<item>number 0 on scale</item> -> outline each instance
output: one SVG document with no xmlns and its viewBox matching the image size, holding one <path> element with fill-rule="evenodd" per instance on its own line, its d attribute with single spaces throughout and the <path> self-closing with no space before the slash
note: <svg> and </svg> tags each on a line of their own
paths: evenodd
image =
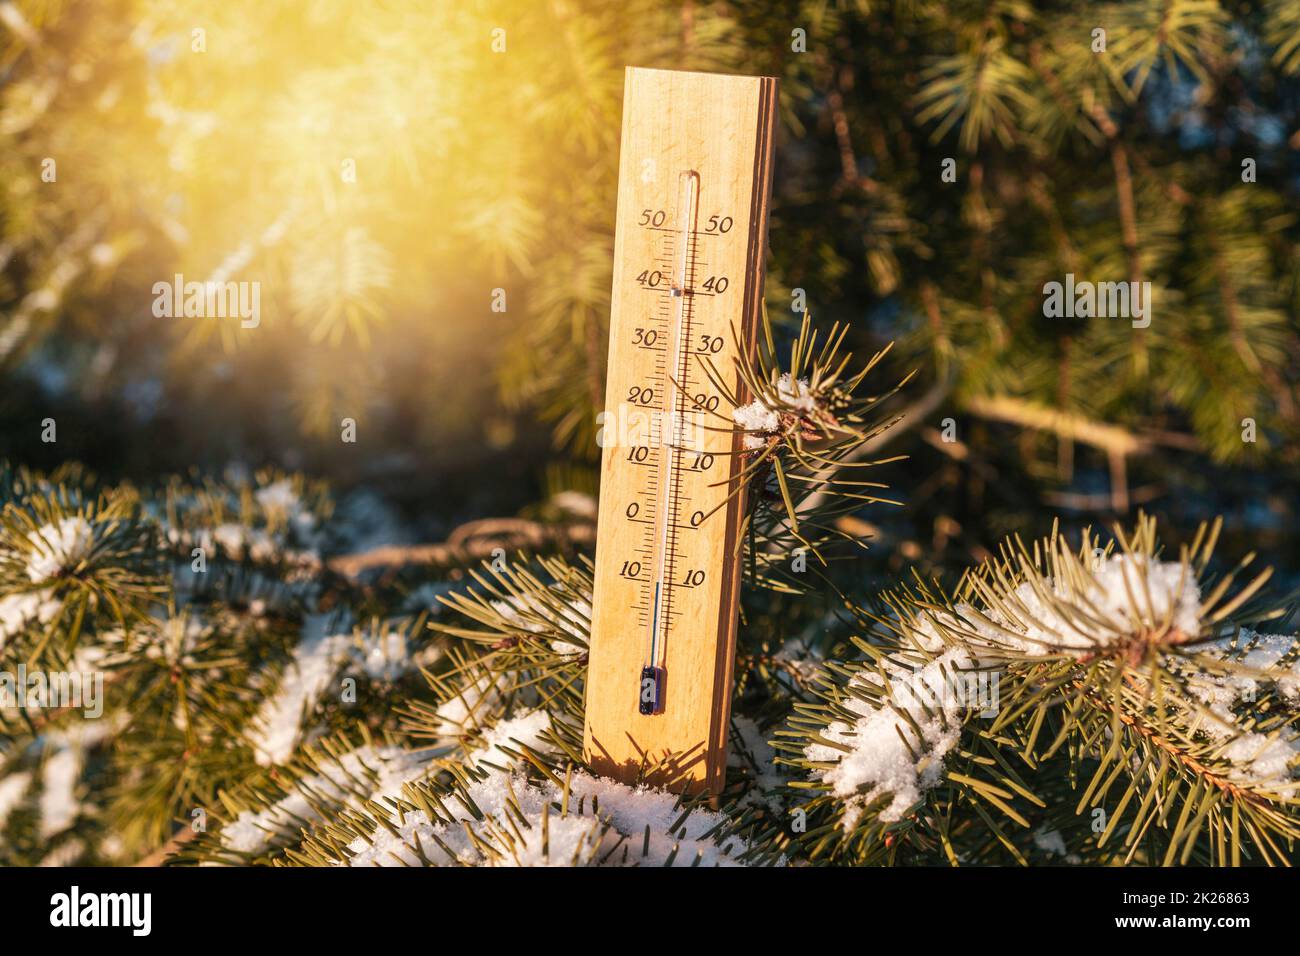
<svg viewBox="0 0 1300 956">
<path fill-rule="evenodd" d="M 597 771 L 628 782 L 638 779 L 683 790 L 719 792 L 724 782 L 741 559 L 738 536 L 745 496 L 735 493 L 741 437 L 707 369 L 739 386 L 734 362 L 751 354 L 761 304 L 777 89 L 776 79 L 629 68 L 625 88 L 603 448 L 593 618 L 586 696 L 586 758 Z"/>
</svg>

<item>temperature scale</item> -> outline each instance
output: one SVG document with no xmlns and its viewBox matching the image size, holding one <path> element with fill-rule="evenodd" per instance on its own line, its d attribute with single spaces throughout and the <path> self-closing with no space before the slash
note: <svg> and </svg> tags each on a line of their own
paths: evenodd
<svg viewBox="0 0 1300 956">
<path fill-rule="evenodd" d="M 777 79 L 628 68 L 625 87 L 606 398 L 601 430 L 602 468 L 592 626 L 586 694 L 585 753 L 594 770 L 625 782 L 643 781 L 681 791 L 718 793 L 723 785 L 737 620 L 744 494 L 736 485 L 742 465 L 742 436 L 713 380 L 720 377 L 744 397 L 735 361 L 751 357 L 761 303 L 777 99 Z"/>
</svg>

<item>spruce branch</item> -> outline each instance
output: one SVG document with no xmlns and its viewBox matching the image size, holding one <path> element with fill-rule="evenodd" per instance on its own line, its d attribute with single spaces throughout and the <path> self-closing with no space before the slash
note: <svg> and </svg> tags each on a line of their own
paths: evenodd
<svg viewBox="0 0 1300 956">
<path fill-rule="evenodd" d="M 864 862 L 921 858 L 941 846 L 951 862 L 1028 861 L 1044 838 L 1033 822 L 1053 820 L 1099 811 L 1106 825 L 1094 834 L 1078 826 L 1066 852 L 1081 860 L 1156 863 L 1291 863 L 1300 829 L 1300 782 L 1295 778 L 1300 723 L 1300 642 L 1291 636 L 1261 636 L 1255 628 L 1287 615 L 1288 603 L 1263 594 L 1269 571 L 1252 572 L 1250 556 L 1224 573 L 1209 570 L 1219 525 L 1204 526 L 1174 561 L 1163 560 L 1153 521 L 1141 516 L 1131 533 L 1117 526 L 1109 543 L 1086 532 L 1076 550 L 1057 532 L 1030 547 L 1011 538 L 997 557 L 966 573 L 950 598 L 926 581 L 882 596 L 879 611 L 861 611 L 860 660 L 827 665 L 818 704 L 800 707 L 777 744 L 814 794 L 805 809 L 819 820 L 803 843 L 812 858 Z M 944 823 L 974 810 L 995 838 L 974 840 Z M 997 704 L 969 696 L 980 675 L 995 678 Z"/>
<path fill-rule="evenodd" d="M 865 380 L 888 353 L 888 348 L 876 352 L 857 372 L 848 373 L 853 354 L 841 352 L 848 328 L 834 323 L 823 340 L 806 313 L 785 365 L 781 362 L 769 319 L 764 313 L 762 339 L 754 359 L 735 363 L 741 385 L 738 389 L 706 359 L 706 374 L 732 412 L 730 419 L 715 411 L 719 429 L 730 430 L 739 425 L 743 432 L 743 464 L 724 504 L 741 491 L 748 489 L 748 508 L 739 539 L 748 543 L 748 574 L 772 588 L 800 589 L 799 579 L 783 573 L 780 565 L 793 550 L 802 549 L 824 566 L 828 562 L 824 550 L 829 541 L 850 537 L 835 526 L 835 519 L 868 504 L 899 504 L 877 493 L 886 487 L 878 482 L 842 476 L 898 459 L 861 460 L 862 449 L 898 422 L 899 417 L 881 417 L 877 407 L 895 394 L 910 378 L 881 393 L 858 393 Z M 753 399 L 742 403 L 742 394 Z"/>
</svg>

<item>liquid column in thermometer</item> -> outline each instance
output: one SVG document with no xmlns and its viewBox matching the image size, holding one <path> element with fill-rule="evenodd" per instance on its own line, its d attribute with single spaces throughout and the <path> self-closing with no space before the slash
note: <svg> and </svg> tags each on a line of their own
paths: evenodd
<svg viewBox="0 0 1300 956">
<path fill-rule="evenodd" d="M 646 642 L 646 657 L 641 671 L 639 689 L 639 712 L 644 715 L 663 713 L 665 704 L 666 650 L 671 605 L 672 577 L 677 538 L 672 528 L 677 509 L 673 506 L 677 492 L 683 411 L 680 392 L 685 380 L 688 355 L 686 330 L 691 306 L 691 292 L 689 288 L 690 252 L 696 225 L 700 180 L 697 172 L 684 170 L 679 176 L 675 223 L 678 228 L 679 241 L 675 251 L 670 290 L 671 309 L 665 351 L 665 358 L 671 358 L 673 371 L 663 384 L 664 405 L 659 427 L 661 466 L 658 470 L 650 581 L 650 612 Z"/>
</svg>

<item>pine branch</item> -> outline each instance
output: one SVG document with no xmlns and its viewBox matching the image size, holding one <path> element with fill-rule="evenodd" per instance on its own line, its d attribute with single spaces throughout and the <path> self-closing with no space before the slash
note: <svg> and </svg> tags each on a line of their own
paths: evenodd
<svg viewBox="0 0 1300 956">
<path fill-rule="evenodd" d="M 776 746 L 789 755 L 782 760 L 808 774 L 810 828 L 802 843 L 811 858 L 845 862 L 901 861 L 900 851 L 925 857 L 941 846 L 951 862 L 1008 857 L 1024 864 L 1032 854 L 1034 811 L 1064 802 L 1074 779 L 1088 784 L 1073 799 L 1078 815 L 1100 808 L 1108 823 L 1098 838 L 1086 837 L 1069 852 L 1102 859 L 1110 836 L 1120 836 L 1130 863 L 1143 848 L 1158 847 L 1159 857 L 1148 862 L 1288 862 L 1300 832 L 1300 782 L 1295 776 L 1300 737 L 1300 643 L 1293 637 L 1258 637 L 1248 629 L 1285 614 L 1286 603 L 1262 596 L 1267 571 L 1236 585 L 1250 558 L 1223 576 L 1206 573 L 1219 528 L 1204 526 L 1176 562 L 1161 561 L 1152 521 L 1141 517 L 1131 535 L 1116 527 L 1114 544 L 1104 548 L 1086 532 L 1076 552 L 1056 533 L 1030 548 L 1012 539 L 998 558 L 964 575 L 951 600 L 925 584 L 884 595 L 880 611 L 862 611 L 861 660 L 828 665 L 818 706 L 800 709 Z M 972 841 L 941 823 L 976 809 L 997 837 L 994 843 Z M 971 681 L 981 674 L 995 679 L 996 701 L 970 695 Z M 1128 781 L 1118 802 L 1108 796 L 1116 781 Z"/>
</svg>

